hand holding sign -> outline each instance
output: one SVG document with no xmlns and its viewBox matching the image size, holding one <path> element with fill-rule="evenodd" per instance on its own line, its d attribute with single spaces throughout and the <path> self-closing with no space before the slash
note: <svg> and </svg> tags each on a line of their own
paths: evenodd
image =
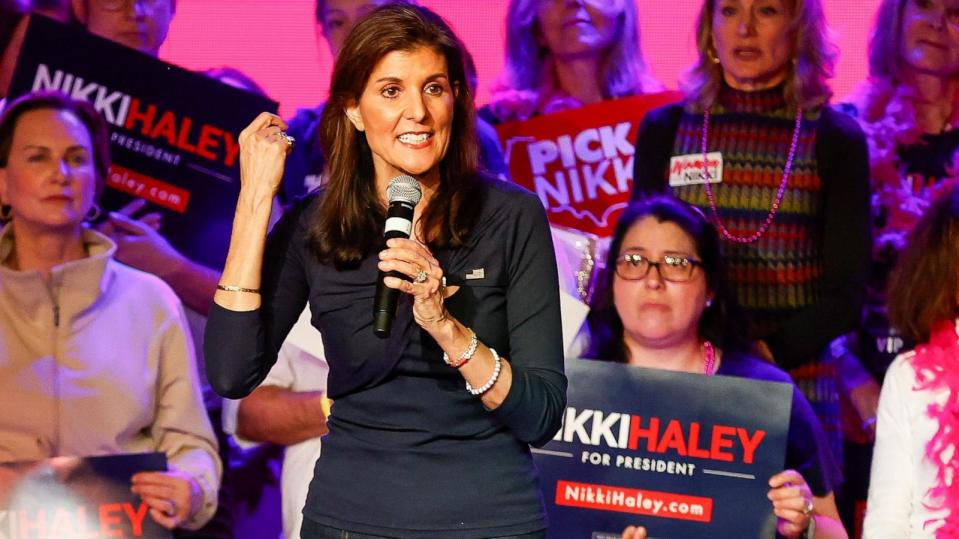
<svg viewBox="0 0 959 539">
<path fill-rule="evenodd" d="M 150 495 L 141 490 L 152 477 L 163 476 L 185 485 L 180 472 L 164 473 L 167 465 L 164 453 L 146 453 L 87 457 L 55 457 L 39 461 L 0 462 L 0 537 L 31 539 L 71 537 L 97 538 L 114 537 L 135 537 L 143 539 L 170 539 L 171 535 L 166 527 L 173 523 L 146 517 L 152 507 L 146 500 Z M 188 500 L 181 504 L 187 514 L 175 517 L 179 525 L 188 520 L 191 509 L 203 507 L 203 496 L 196 481 L 190 481 L 196 488 L 195 501 L 189 499 L 194 494 L 188 485 L 186 498 L 173 491 L 163 493 L 167 508 L 173 507 L 170 499 Z"/>
<path fill-rule="evenodd" d="M 773 503 L 774 512 L 779 519 L 777 527 L 779 534 L 789 538 L 799 537 L 807 528 L 812 517 L 813 507 L 813 495 L 803 476 L 799 472 L 790 469 L 775 475 L 769 480 L 770 490 L 768 497 Z"/>
<path fill-rule="evenodd" d="M 773 504 L 774 512 L 778 518 L 777 532 L 781 535 L 788 538 L 798 538 L 806 531 L 813 516 L 814 497 L 807 483 L 800 473 L 790 469 L 775 475 L 769 481 L 770 489 L 768 496 Z M 647 535 L 646 528 L 639 526 L 628 526 L 622 533 L 622 539 L 646 539 Z"/>
<path fill-rule="evenodd" d="M 623 532 L 621 539 L 647 539 L 647 533 L 645 528 L 640 526 L 628 526 Z"/>
<path fill-rule="evenodd" d="M 118 246 L 116 257 L 120 262 L 161 277 L 166 277 L 174 273 L 186 263 L 185 259 L 158 231 L 158 227 L 156 214 L 149 214 L 140 219 L 134 219 L 119 211 L 109 213 L 107 221 L 99 230 L 110 236 Z"/>
<path fill-rule="evenodd" d="M 154 230 L 159 231 L 162 225 L 162 214 L 154 211 L 135 217 L 137 213 L 144 209 L 147 205 L 146 199 L 137 198 L 114 212 L 127 217 L 136 219 Z M 108 223 L 102 223 L 96 228 L 106 235 L 111 236 L 115 231 L 112 225 Z"/>
<path fill-rule="evenodd" d="M 181 525 L 188 520 L 191 514 L 199 510 L 203 502 L 203 495 L 202 490 L 193 478 L 181 471 L 172 470 L 165 472 L 143 472 L 135 474 L 132 478 L 132 492 L 140 495 L 142 499 L 150 508 L 150 514 L 155 522 L 168 529 L 173 529 Z"/>
</svg>

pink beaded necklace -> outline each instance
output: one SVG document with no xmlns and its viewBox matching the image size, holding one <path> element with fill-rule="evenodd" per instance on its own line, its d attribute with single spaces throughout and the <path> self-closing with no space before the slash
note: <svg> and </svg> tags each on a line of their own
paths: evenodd
<svg viewBox="0 0 959 539">
<path fill-rule="evenodd" d="M 738 236 L 731 233 L 725 226 L 720 219 L 712 190 L 709 182 L 710 176 L 708 172 L 707 155 L 710 112 L 708 108 L 704 111 L 703 127 L 701 141 L 701 147 L 703 155 L 703 164 L 704 184 L 707 196 L 715 223 L 722 236 L 729 241 L 742 244 L 752 243 L 760 239 L 766 232 L 770 226 L 781 204 L 788 182 L 798 144 L 803 112 L 801 107 L 797 107 L 795 125 L 785 166 L 783 170 L 783 175 L 773 204 L 761 226 L 753 233 L 747 236 Z"/>
<path fill-rule="evenodd" d="M 704 374 L 711 377 L 714 373 L 715 359 L 716 356 L 714 347 L 710 341 L 707 340 L 703 342 L 704 356 Z"/>
</svg>

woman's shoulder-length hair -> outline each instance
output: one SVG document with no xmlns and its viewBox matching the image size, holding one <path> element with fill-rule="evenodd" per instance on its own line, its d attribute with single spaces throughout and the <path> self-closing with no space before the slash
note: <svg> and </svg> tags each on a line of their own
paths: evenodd
<svg viewBox="0 0 959 539">
<path fill-rule="evenodd" d="M 911 92 L 901 85 L 905 79 L 905 62 L 901 53 L 903 14 L 907 0 L 882 0 L 876 12 L 869 42 L 868 59 L 869 79 L 854 92 L 851 99 L 857 106 L 859 114 L 867 122 L 879 122 L 887 116 L 887 108 L 893 100 Z M 899 110 L 896 114 L 901 117 L 902 130 L 915 130 L 915 113 L 910 104 L 906 103 L 908 110 Z M 946 0 L 948 7 L 954 9 L 959 6 L 959 0 Z"/>
<path fill-rule="evenodd" d="M 537 13 L 539 5 L 543 0 L 511 0 L 506 19 L 506 46 L 505 73 L 499 82 L 503 91 L 512 90 L 526 91 L 538 94 L 551 79 L 549 72 L 552 68 L 550 55 L 541 42 Z M 602 65 L 602 77 L 601 84 L 604 98 L 610 99 L 663 90 L 663 86 L 653 76 L 646 63 L 642 53 L 637 9 L 633 0 L 608 0 L 621 4 L 623 8 L 618 25 L 618 29 Z"/>
<path fill-rule="evenodd" d="M 484 183 L 478 172 L 478 145 L 475 127 L 475 106 L 465 67 L 465 47 L 445 21 L 430 9 L 410 4 L 393 4 L 378 8 L 359 20 L 346 39 L 336 61 L 332 75 L 329 100 L 323 110 L 320 127 L 320 143 L 327 158 L 324 194 L 311 223 L 309 237 L 313 252 L 320 260 L 333 262 L 339 266 L 356 264 L 366 256 L 382 246 L 382 228 L 386 210 L 376 189 L 371 149 L 364 134 L 355 128 L 346 115 L 346 108 L 359 101 L 373 70 L 380 60 L 391 52 L 410 51 L 425 47 L 442 55 L 446 62 L 449 82 L 454 92 L 454 107 L 449 145 L 440 165 L 441 182 L 421 217 L 426 240 L 432 249 L 463 246 L 481 207 L 478 197 Z"/>
<path fill-rule="evenodd" d="M 624 326 L 615 306 L 613 287 L 617 263 L 625 236 L 634 225 L 645 217 L 651 217 L 662 223 L 673 223 L 681 229 L 692 239 L 704 273 L 708 290 L 713 294 L 713 299 L 703 312 L 699 325 L 699 336 L 728 352 L 741 352 L 748 349 L 738 307 L 729 287 L 722 257 L 719 236 L 715 228 L 697 208 L 669 195 L 654 195 L 629 204 L 618 220 L 603 267 L 598 276 L 586 322 L 588 333 L 584 357 L 609 361 L 628 362 L 628 353 L 624 344 Z"/>
<path fill-rule="evenodd" d="M 790 63 L 784 91 L 787 102 L 796 104 L 807 110 L 823 106 L 828 103 L 833 93 L 827 81 L 833 76 L 838 50 L 832 41 L 820 0 L 783 0 L 784 5 L 791 9 L 792 17 L 788 30 L 793 38 L 794 55 Z M 692 111 L 701 112 L 716 103 L 724 79 L 721 66 L 713 61 L 716 55 L 712 40 L 713 36 L 712 22 L 718 0 L 704 0 L 698 17 L 696 31 L 697 60 L 686 75 L 682 87 L 687 96 L 687 105 Z"/>
<path fill-rule="evenodd" d="M 882 0 L 876 11 L 872 33 L 870 37 L 868 56 L 869 77 L 876 79 L 883 79 L 893 84 L 897 84 L 903 80 L 904 59 L 901 52 L 903 23 L 903 13 L 907 0 Z M 953 9 L 959 7 L 959 0 L 945 0 L 946 7 Z"/>
<path fill-rule="evenodd" d="M 928 341 L 934 324 L 943 320 L 950 320 L 959 315 L 959 223 L 959 185 L 953 181 L 945 185 L 911 232 L 905 248 L 899 255 L 888 282 L 888 313 L 893 324 L 906 337 L 918 343 Z"/>
</svg>

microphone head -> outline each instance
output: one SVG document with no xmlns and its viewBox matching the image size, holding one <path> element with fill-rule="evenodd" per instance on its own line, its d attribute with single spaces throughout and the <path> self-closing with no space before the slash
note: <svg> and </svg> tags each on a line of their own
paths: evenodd
<svg viewBox="0 0 959 539">
<path fill-rule="evenodd" d="M 407 175 L 401 175 L 395 177 L 390 181 L 386 190 L 389 203 L 398 202 L 405 202 L 413 206 L 417 205 L 422 197 L 422 190 L 418 181 L 412 177 Z"/>
</svg>

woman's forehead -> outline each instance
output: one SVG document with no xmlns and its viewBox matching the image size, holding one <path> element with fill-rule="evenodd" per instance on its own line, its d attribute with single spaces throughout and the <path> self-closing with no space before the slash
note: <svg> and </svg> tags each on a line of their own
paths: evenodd
<svg viewBox="0 0 959 539">
<path fill-rule="evenodd" d="M 624 237 L 621 250 L 638 249 L 648 249 L 665 250 L 677 252 L 687 252 L 691 254 L 696 252 L 696 244 L 694 238 L 680 226 L 671 220 L 660 220 L 653 216 L 646 216 L 637 220 L 629 229 Z"/>
<path fill-rule="evenodd" d="M 85 124 L 72 111 L 61 109 L 44 108 L 25 112 L 18 118 L 13 134 L 13 141 L 23 143 L 33 141 L 46 140 L 51 142 L 61 140 L 78 142 L 85 145 L 91 145 L 91 136 Z"/>
</svg>

